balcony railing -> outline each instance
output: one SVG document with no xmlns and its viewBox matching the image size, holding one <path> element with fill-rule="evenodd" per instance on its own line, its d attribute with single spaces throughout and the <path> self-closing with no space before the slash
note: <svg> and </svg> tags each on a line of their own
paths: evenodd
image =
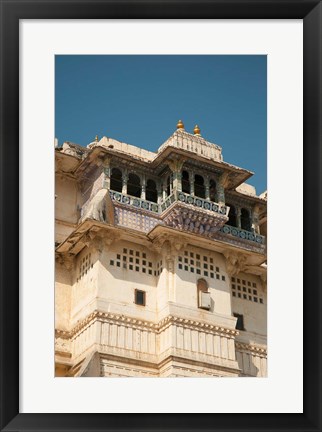
<svg viewBox="0 0 322 432">
<path fill-rule="evenodd" d="M 248 240 L 254 242 L 261 245 L 265 245 L 265 237 L 261 235 L 241 229 L 236 227 L 232 227 L 232 226 L 226 224 L 218 231 L 220 232 L 237 238 L 243 240 Z"/>
<path fill-rule="evenodd" d="M 135 197 L 111 190 L 110 191 L 110 196 L 112 200 L 123 204 L 135 207 L 135 208 L 144 210 L 159 214 L 159 204 L 145 200 L 141 199 L 142 198 Z"/>
<path fill-rule="evenodd" d="M 190 195 L 181 191 L 175 191 L 174 193 L 167 197 L 161 205 L 161 212 L 165 211 L 172 204 L 177 201 L 202 209 L 216 213 L 224 216 L 228 216 L 229 209 L 230 208 L 224 205 L 220 205 L 214 202 L 198 197 Z"/>
</svg>

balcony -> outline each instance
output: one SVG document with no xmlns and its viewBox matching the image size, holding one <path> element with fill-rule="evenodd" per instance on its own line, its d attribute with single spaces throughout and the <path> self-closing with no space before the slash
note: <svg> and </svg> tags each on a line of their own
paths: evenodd
<svg viewBox="0 0 322 432">
<path fill-rule="evenodd" d="M 135 197 L 111 190 L 109 191 L 111 199 L 111 200 L 124 205 L 154 213 L 155 214 L 159 214 L 160 212 L 160 208 L 159 204 L 145 200 L 141 199 L 142 198 Z"/>
</svg>

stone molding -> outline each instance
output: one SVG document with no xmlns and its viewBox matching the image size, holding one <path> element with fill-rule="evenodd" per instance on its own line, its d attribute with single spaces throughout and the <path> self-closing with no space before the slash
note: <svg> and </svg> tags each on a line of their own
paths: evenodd
<svg viewBox="0 0 322 432">
<path fill-rule="evenodd" d="M 226 266 L 227 272 L 230 276 L 234 276 L 245 270 L 246 266 L 247 259 L 246 255 L 245 255 L 241 253 L 236 253 L 229 251 L 225 251 L 224 255 L 226 259 Z"/>
<path fill-rule="evenodd" d="M 242 343 L 240 342 L 235 342 L 235 346 L 236 350 L 241 351 L 246 351 L 244 352 L 250 353 L 254 355 L 258 355 L 262 357 L 267 357 L 267 349 L 264 348 L 256 345 Z"/>
<path fill-rule="evenodd" d="M 132 317 L 111 313 L 98 311 L 94 311 L 79 323 L 70 331 L 56 329 L 55 332 L 56 337 L 65 338 L 63 339 L 73 338 L 83 331 L 96 320 L 103 322 L 107 322 L 111 324 L 126 325 L 130 326 L 134 329 L 137 329 L 151 331 L 159 334 L 171 325 L 176 325 L 181 327 L 213 334 L 228 338 L 233 338 L 239 334 L 238 330 L 226 328 L 221 326 L 218 326 L 200 321 L 193 320 L 171 315 L 168 316 L 159 322 L 155 323 Z"/>
</svg>

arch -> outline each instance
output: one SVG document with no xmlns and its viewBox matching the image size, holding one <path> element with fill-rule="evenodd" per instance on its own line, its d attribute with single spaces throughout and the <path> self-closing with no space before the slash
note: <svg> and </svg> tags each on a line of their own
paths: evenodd
<svg viewBox="0 0 322 432">
<path fill-rule="evenodd" d="M 209 186 L 209 196 L 210 200 L 216 202 L 217 200 L 217 185 L 215 180 L 214 179 L 210 179 Z"/>
<path fill-rule="evenodd" d="M 195 196 L 202 198 L 205 198 L 205 188 L 204 179 L 201 175 L 197 174 L 195 175 L 194 184 L 194 192 Z"/>
<path fill-rule="evenodd" d="M 228 224 L 229 225 L 233 227 L 237 227 L 237 215 L 235 206 L 227 203 L 227 206 L 230 207 L 229 213 L 228 216 L 229 217 Z"/>
<path fill-rule="evenodd" d="M 251 231 L 251 225 L 250 214 L 248 210 L 244 208 L 242 208 L 241 211 L 241 228 L 247 231 Z"/>
<path fill-rule="evenodd" d="M 122 172 L 121 170 L 117 168 L 113 168 L 111 173 L 110 184 L 110 189 L 118 192 L 122 192 Z"/>
<path fill-rule="evenodd" d="M 197 289 L 198 307 L 200 308 L 209 310 L 210 308 L 210 294 L 208 288 L 208 284 L 206 280 L 204 279 L 198 279 L 197 282 Z"/>
<path fill-rule="evenodd" d="M 130 173 L 128 178 L 127 189 L 127 194 L 136 197 L 141 197 L 141 184 L 140 177 L 137 175 L 133 173 Z"/>
<path fill-rule="evenodd" d="M 147 180 L 146 189 L 146 199 L 149 201 L 157 203 L 157 189 L 155 181 L 151 179 L 149 179 Z"/>
<path fill-rule="evenodd" d="M 206 280 L 202 278 L 197 280 L 197 288 L 198 292 L 200 291 L 207 292 L 208 290 L 208 284 Z"/>
<path fill-rule="evenodd" d="M 188 171 L 184 170 L 183 172 L 182 170 L 182 192 L 190 194 L 190 180 Z"/>
</svg>

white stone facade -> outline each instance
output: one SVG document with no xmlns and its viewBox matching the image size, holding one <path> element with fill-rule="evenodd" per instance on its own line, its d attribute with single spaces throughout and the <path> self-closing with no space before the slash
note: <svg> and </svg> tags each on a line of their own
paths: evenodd
<svg viewBox="0 0 322 432">
<path fill-rule="evenodd" d="M 252 173 L 223 161 L 221 148 L 197 136 L 179 129 L 154 153 L 104 137 L 85 148 L 68 143 L 56 150 L 56 284 L 55 288 L 56 376 L 149 377 L 182 377 L 267 376 L 267 336 L 266 241 L 266 197 L 257 197 L 254 188 L 242 184 Z"/>
</svg>

